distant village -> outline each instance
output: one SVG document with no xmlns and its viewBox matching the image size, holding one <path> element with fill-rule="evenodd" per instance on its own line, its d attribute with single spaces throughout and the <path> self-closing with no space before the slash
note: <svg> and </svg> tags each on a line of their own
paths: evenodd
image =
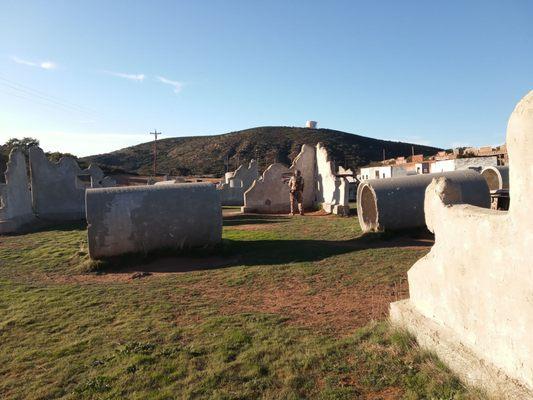
<svg viewBox="0 0 533 400">
<path fill-rule="evenodd" d="M 486 146 L 477 148 L 475 147 L 466 147 L 454 148 L 451 152 L 441 151 L 434 155 L 429 157 L 425 157 L 420 154 L 414 154 L 409 157 L 399 157 L 371 163 L 369 166 L 361 168 L 357 178 L 360 180 L 379 179 L 421 174 L 438 173 L 469 169 L 475 170 L 479 172 L 485 168 L 489 167 L 504 166 L 508 164 L 507 148 L 505 144 L 496 147 Z"/>
</svg>

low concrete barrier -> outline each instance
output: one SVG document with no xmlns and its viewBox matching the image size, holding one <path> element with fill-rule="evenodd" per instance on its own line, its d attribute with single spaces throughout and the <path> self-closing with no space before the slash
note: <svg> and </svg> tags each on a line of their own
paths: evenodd
<svg viewBox="0 0 533 400">
<path fill-rule="evenodd" d="M 88 225 L 88 233 L 89 253 L 91 258 L 97 259 L 129 253 L 146 253 L 159 249 L 181 249 L 195 247 L 210 246 L 221 242 L 222 224 L 222 216 L 219 196 L 214 185 L 207 183 L 186 183 L 182 184 L 88 189 L 86 193 L 86 214 Z"/>
</svg>

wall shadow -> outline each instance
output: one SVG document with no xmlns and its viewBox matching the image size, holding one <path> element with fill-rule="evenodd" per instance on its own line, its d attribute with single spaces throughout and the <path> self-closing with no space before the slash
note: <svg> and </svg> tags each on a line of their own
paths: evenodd
<svg viewBox="0 0 533 400">
<path fill-rule="evenodd" d="M 130 273 L 135 271 L 175 273 L 208 270 L 240 266 L 271 266 L 305 262 L 317 262 L 333 256 L 371 249 L 388 248 L 429 248 L 433 243 L 433 235 L 417 232 L 416 235 L 397 235 L 384 237 L 377 235 L 363 235 L 355 239 L 343 241 L 309 240 L 236 240 L 224 239 L 221 245 L 202 254 L 198 252 L 177 254 L 177 253 L 152 254 L 145 257 L 140 256 L 132 257 L 126 263 L 123 258 L 119 265 L 108 264 L 101 272 Z"/>
<path fill-rule="evenodd" d="M 223 226 L 236 226 L 241 225 L 264 224 L 272 224 L 276 223 L 287 222 L 291 218 L 287 216 L 264 215 L 246 214 L 240 214 L 234 215 L 224 216 L 223 221 Z"/>
<path fill-rule="evenodd" d="M 55 231 L 82 231 L 87 229 L 87 224 L 85 220 L 74 221 L 68 222 L 59 222 L 36 219 L 36 220 L 22 227 L 19 232 L 15 232 L 3 235 L 7 237 L 12 236 L 22 236 L 33 233 L 37 233 Z"/>
</svg>

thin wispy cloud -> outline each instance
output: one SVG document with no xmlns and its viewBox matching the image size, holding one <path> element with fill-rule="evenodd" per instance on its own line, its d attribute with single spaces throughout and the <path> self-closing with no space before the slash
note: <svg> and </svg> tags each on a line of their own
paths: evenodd
<svg viewBox="0 0 533 400">
<path fill-rule="evenodd" d="M 36 67 L 47 70 L 52 70 L 57 68 L 57 64 L 54 62 L 46 60 L 47 61 L 40 61 L 38 62 L 26 60 L 16 56 L 12 56 L 11 55 L 10 60 L 18 64 L 32 67 Z"/>
<path fill-rule="evenodd" d="M 140 82 L 144 81 L 146 75 L 142 74 L 131 74 L 118 72 L 110 71 L 101 71 L 104 73 L 113 76 L 117 77 L 134 81 Z"/>
<path fill-rule="evenodd" d="M 156 76 L 156 79 L 161 83 L 169 85 L 173 87 L 175 93 L 179 93 L 182 90 L 183 84 L 182 82 L 171 80 L 167 78 L 160 76 Z"/>
</svg>

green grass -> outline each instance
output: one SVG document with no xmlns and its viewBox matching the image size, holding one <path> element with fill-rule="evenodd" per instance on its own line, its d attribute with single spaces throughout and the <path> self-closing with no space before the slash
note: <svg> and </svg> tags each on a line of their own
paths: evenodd
<svg viewBox="0 0 533 400">
<path fill-rule="evenodd" d="M 231 216 L 225 218 L 224 242 L 216 254 L 229 262 L 221 268 L 187 269 L 183 272 L 159 274 L 136 280 L 127 279 L 130 273 L 83 274 L 86 257 L 86 233 L 82 226 L 66 226 L 27 235 L 0 237 L 0 398 L 11 399 L 345 399 L 363 398 L 386 399 L 475 399 L 479 395 L 466 389 L 434 356 L 418 349 L 409 335 L 391 328 L 380 313 L 352 323 L 350 317 L 339 323 L 343 310 L 322 314 L 321 302 L 335 302 L 335 294 L 346 300 L 346 293 L 367 293 L 370 300 L 378 290 L 390 291 L 397 287 L 414 261 L 427 252 L 427 247 L 418 246 L 417 238 L 409 237 L 410 247 L 399 246 L 395 238 L 374 236 L 362 237 L 355 218 L 315 217 Z M 269 292 L 284 289 L 281 295 L 268 297 Z M 278 300 L 283 304 L 277 310 L 270 303 Z M 137 268 L 148 260 L 136 259 Z M 313 307 L 306 308 L 307 298 Z"/>
</svg>

